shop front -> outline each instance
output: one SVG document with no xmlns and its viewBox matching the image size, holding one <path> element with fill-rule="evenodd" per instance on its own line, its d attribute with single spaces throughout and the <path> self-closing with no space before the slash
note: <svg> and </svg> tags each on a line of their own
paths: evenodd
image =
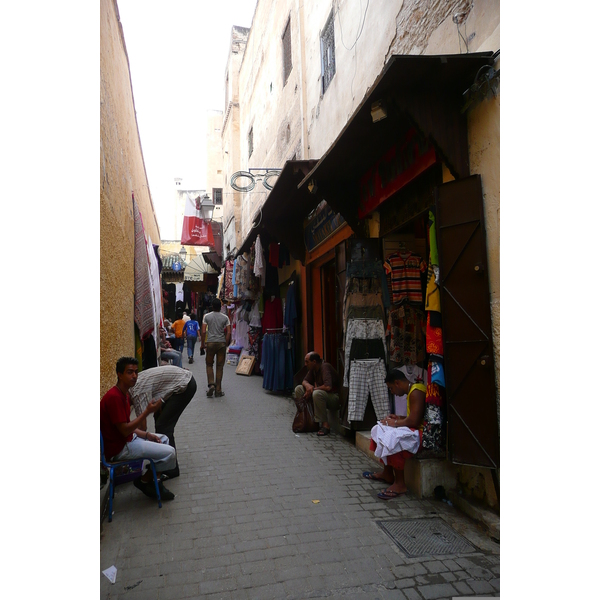
<svg viewBox="0 0 600 600">
<path fill-rule="evenodd" d="M 400 398 L 394 398 L 390 407 L 375 388 L 362 385 L 362 398 L 352 381 L 364 381 L 393 367 L 401 368 L 410 380 L 427 383 L 426 427 L 430 429 L 428 440 L 429 455 L 449 459 L 453 464 L 487 468 L 495 476 L 499 468 L 499 426 L 484 209 L 482 175 L 470 173 L 467 117 L 462 111 L 462 97 L 482 68 L 494 64 L 492 52 L 457 56 L 393 56 L 334 144 L 298 186 L 316 195 L 328 215 L 306 219 L 304 230 L 307 239 L 322 226 L 327 239 L 311 251 L 307 244 L 306 263 L 308 292 L 308 345 L 312 345 L 344 374 L 342 422 L 346 428 L 368 430 L 384 410 L 407 411 Z"/>
</svg>

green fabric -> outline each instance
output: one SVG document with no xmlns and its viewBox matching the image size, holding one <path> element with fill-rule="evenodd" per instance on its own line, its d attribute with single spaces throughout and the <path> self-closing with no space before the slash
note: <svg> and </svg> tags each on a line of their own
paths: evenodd
<svg viewBox="0 0 600 600">
<path fill-rule="evenodd" d="M 432 211 L 429 211 L 429 223 L 430 227 L 429 230 L 430 252 L 430 262 L 432 265 L 439 266 L 438 250 L 435 229 L 435 217 Z"/>
</svg>

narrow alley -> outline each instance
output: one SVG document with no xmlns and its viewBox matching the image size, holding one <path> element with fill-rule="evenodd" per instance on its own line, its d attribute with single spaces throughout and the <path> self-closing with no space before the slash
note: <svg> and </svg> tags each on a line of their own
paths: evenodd
<svg viewBox="0 0 600 600">
<path fill-rule="evenodd" d="M 234 366 L 225 365 L 222 398 L 206 398 L 204 358 L 197 355 L 195 363 L 187 364 L 198 384 L 198 390 L 176 427 L 181 476 L 166 485 L 177 497 L 158 509 L 156 502 L 142 495 L 130 482 L 116 488 L 112 524 L 104 517 L 101 527 L 101 570 L 117 567 L 115 585 L 101 574 L 101 599 L 170 600 L 189 598 L 224 599 L 387 598 L 416 600 L 470 596 L 499 596 L 499 545 L 491 540 L 475 524 L 455 508 L 437 500 L 420 500 L 410 494 L 386 503 L 375 496 L 382 486 L 360 476 L 377 465 L 345 438 L 337 435 L 319 439 L 315 434 L 293 434 L 291 426 L 296 407 L 291 399 L 262 390 L 262 377 L 236 375 Z M 449 525 L 458 536 L 460 553 L 421 555 L 418 548 L 411 556 L 401 550 L 377 522 L 432 519 Z"/>
</svg>

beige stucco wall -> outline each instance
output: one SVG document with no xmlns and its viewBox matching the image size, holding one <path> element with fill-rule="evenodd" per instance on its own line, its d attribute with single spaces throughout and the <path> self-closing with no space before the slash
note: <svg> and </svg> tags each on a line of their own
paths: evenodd
<svg viewBox="0 0 600 600">
<path fill-rule="evenodd" d="M 116 382 L 115 362 L 122 355 L 135 355 L 134 326 L 134 231 L 132 201 L 133 192 L 141 212 L 146 232 L 154 243 L 160 243 L 160 234 L 149 191 L 137 124 L 127 54 L 115 0 L 100 0 L 100 74 L 101 80 L 100 135 L 100 384 L 101 395 Z"/>
<path fill-rule="evenodd" d="M 223 224 L 223 247 L 225 256 L 228 249 L 232 251 L 242 245 L 243 241 L 241 226 L 241 218 L 242 194 L 233 190 L 229 184 L 232 174 L 242 169 L 240 155 L 241 151 L 240 132 L 239 85 L 239 70 L 245 51 L 249 29 L 240 27 L 233 27 L 231 32 L 230 49 L 226 64 L 225 77 L 225 109 L 221 131 L 222 165 L 224 184 L 224 196 L 222 220 Z"/>
<path fill-rule="evenodd" d="M 262 0 L 258 2 L 239 73 L 240 119 L 241 171 L 253 168 L 281 168 L 287 159 L 300 158 L 302 133 L 301 110 L 301 94 L 300 27 L 295 0 Z M 260 181 L 251 192 L 242 195 L 241 214 L 241 226 L 242 240 L 246 237 L 252 225 L 255 215 L 266 199 L 268 192 Z M 290 20 L 292 47 L 292 70 L 284 83 L 282 38 L 288 19 Z M 249 155 L 248 134 L 253 129 L 253 153 Z"/>
<path fill-rule="evenodd" d="M 305 6 L 307 38 L 306 59 L 306 86 L 309 158 L 320 158 L 328 149 L 362 101 L 368 89 L 379 75 L 385 63 L 387 51 L 395 33 L 395 18 L 403 0 L 393 0 L 382 2 L 360 3 L 349 0 L 342 0 L 337 4 L 339 11 L 334 18 L 334 35 L 336 72 L 325 93 L 321 96 L 321 58 L 320 37 L 331 12 L 331 4 L 311 0 L 311 9 Z"/>
<path fill-rule="evenodd" d="M 212 110 L 207 112 L 207 134 L 206 138 L 207 148 L 206 187 L 207 192 L 212 200 L 214 188 L 221 188 L 224 196 L 228 191 L 225 185 L 225 180 L 223 169 L 222 132 L 223 116 L 223 112 L 219 110 Z M 213 221 L 222 222 L 223 212 L 223 205 L 216 205 L 213 214 Z"/>
</svg>

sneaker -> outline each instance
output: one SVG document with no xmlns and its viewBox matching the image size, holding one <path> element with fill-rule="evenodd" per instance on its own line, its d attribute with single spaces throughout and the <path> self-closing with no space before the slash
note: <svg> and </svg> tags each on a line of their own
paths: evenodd
<svg viewBox="0 0 600 600">
<path fill-rule="evenodd" d="M 161 479 L 172 479 L 180 476 L 180 471 L 178 466 L 174 467 L 176 468 L 170 470 L 164 471 L 161 475 Z"/>
<path fill-rule="evenodd" d="M 161 500 L 167 501 L 175 499 L 175 495 L 170 491 L 166 488 L 164 486 L 161 480 L 158 484 L 159 488 Z"/>
<path fill-rule="evenodd" d="M 208 397 L 212 397 L 215 392 L 215 390 L 214 386 L 209 386 L 209 388 L 206 393 L 206 394 Z"/>
<path fill-rule="evenodd" d="M 215 391 L 214 395 L 216 396 L 214 397 L 220 397 L 224 396 L 224 392 L 222 391 Z"/>
<path fill-rule="evenodd" d="M 134 480 L 134 486 L 144 493 L 148 497 L 155 499 L 157 498 L 155 486 L 153 480 L 146 482 L 142 482 L 141 477 Z M 161 485 L 159 481 L 159 490 Z M 161 496 L 162 498 L 162 491 Z"/>
</svg>

